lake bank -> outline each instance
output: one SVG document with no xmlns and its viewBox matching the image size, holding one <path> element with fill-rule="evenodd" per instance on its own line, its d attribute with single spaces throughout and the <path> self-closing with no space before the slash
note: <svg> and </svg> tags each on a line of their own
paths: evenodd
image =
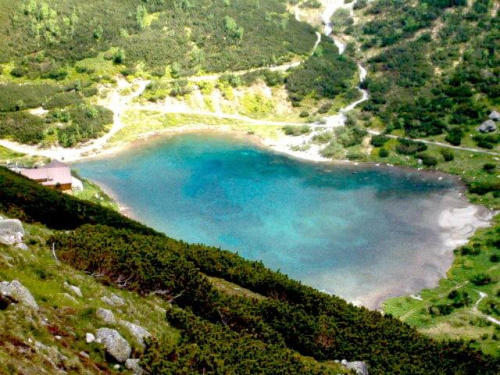
<svg viewBox="0 0 500 375">
<path fill-rule="evenodd" d="M 248 259 L 263 259 L 265 264 L 326 292 L 339 295 L 352 302 L 375 308 L 387 297 L 415 292 L 434 285 L 445 275 L 453 259 L 451 244 L 466 241 L 471 230 L 487 224 L 489 211 L 473 210 L 463 196 L 463 188 L 449 177 L 389 167 L 346 164 L 303 163 L 250 144 L 247 136 L 234 138 L 227 133 L 218 136 L 208 133 L 141 141 L 134 150 L 125 151 L 115 158 L 91 161 L 97 166 L 96 174 L 84 175 L 105 184 L 124 205 L 130 207 L 136 218 L 174 237 L 193 242 L 200 242 L 237 251 Z M 156 178 L 150 180 L 139 172 L 147 166 Z M 401 251 L 411 252 L 410 269 L 406 266 Z M 280 247 L 279 237 L 288 238 L 295 243 Z M 176 215 L 175 223 L 162 217 L 164 213 Z M 427 213 L 423 219 L 415 215 L 415 210 Z M 167 147 L 155 156 L 156 147 Z M 229 228 L 223 233 L 214 233 L 222 227 Z M 407 235 L 411 238 L 409 246 L 404 239 Z M 445 219 L 440 219 L 442 213 L 448 210 Z M 411 280 L 402 286 L 399 280 Z M 130 165 L 138 161 L 139 167 Z"/>
</svg>

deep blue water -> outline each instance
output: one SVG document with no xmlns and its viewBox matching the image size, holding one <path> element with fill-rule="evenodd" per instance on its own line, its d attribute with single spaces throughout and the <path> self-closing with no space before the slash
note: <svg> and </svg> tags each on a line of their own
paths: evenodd
<svg viewBox="0 0 500 375">
<path fill-rule="evenodd" d="M 258 260 L 314 287 L 373 307 L 384 297 L 404 292 L 414 292 L 439 278 L 450 264 L 450 254 L 442 254 L 443 231 L 438 225 L 439 214 L 448 207 L 464 205 L 457 195 L 458 188 L 450 178 L 438 180 L 437 176 L 394 168 L 323 165 L 301 162 L 261 149 L 249 143 L 222 135 L 195 135 L 189 134 L 148 143 L 109 158 L 80 163 L 74 166 L 83 176 L 101 183 L 115 195 L 122 204 L 130 208 L 137 219 L 175 238 L 212 245 L 238 252 L 245 258 Z"/>
</svg>

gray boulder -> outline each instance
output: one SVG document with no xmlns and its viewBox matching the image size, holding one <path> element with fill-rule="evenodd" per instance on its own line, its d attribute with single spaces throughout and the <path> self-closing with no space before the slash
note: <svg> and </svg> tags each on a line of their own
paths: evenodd
<svg viewBox="0 0 500 375">
<path fill-rule="evenodd" d="M 106 309 L 100 308 L 96 310 L 96 316 L 104 322 L 104 323 L 109 324 L 115 324 L 116 322 L 116 320 L 112 311 Z"/>
<path fill-rule="evenodd" d="M 365 362 L 359 361 L 348 362 L 346 361 L 342 361 L 342 364 L 349 370 L 353 370 L 355 371 L 357 375 L 369 375 L 368 368 L 368 367 Z"/>
<path fill-rule="evenodd" d="M 500 121 L 500 113 L 496 111 L 492 111 L 489 116 L 489 119 L 495 121 Z"/>
<path fill-rule="evenodd" d="M 493 132 L 497 130 L 497 127 L 494 121 L 490 119 L 484 122 L 477 128 L 480 132 L 485 133 Z"/>
<path fill-rule="evenodd" d="M 119 307 L 125 305 L 125 300 L 122 298 L 114 294 L 112 294 L 111 297 L 109 297 L 105 296 L 101 297 L 101 301 L 102 301 L 111 306 L 115 306 Z"/>
<path fill-rule="evenodd" d="M 79 297 L 83 297 L 83 295 L 80 288 L 76 286 L 70 284 L 66 282 L 64 282 L 64 286 L 74 294 Z"/>
<path fill-rule="evenodd" d="M 22 242 L 22 239 L 25 233 L 22 224 L 19 220 L 15 219 L 4 219 L 0 221 L 0 243 L 3 243 L 9 245 Z"/>
<path fill-rule="evenodd" d="M 114 294 L 112 294 L 111 297 L 111 301 L 113 301 L 114 305 L 119 307 L 125 305 L 125 300 L 122 298 Z"/>
<path fill-rule="evenodd" d="M 0 283 L 0 294 L 2 294 L 9 297 L 13 300 L 19 303 L 29 307 L 37 311 L 39 308 L 34 298 L 28 289 L 23 286 L 19 281 L 13 280 L 11 283 L 4 281 Z"/>
<path fill-rule="evenodd" d="M 15 246 L 21 250 L 25 251 L 29 250 L 28 246 L 26 244 L 22 243 L 19 243 Z"/>
<path fill-rule="evenodd" d="M 143 371 L 139 364 L 140 360 L 138 359 L 127 359 L 127 360 L 125 363 L 125 368 L 132 371 L 134 375 L 142 375 L 143 373 Z"/>
<path fill-rule="evenodd" d="M 116 360 L 117 362 L 122 363 L 126 361 L 130 356 L 132 350 L 129 344 L 116 330 L 107 328 L 99 328 L 96 333 L 96 338 L 102 342 L 105 345 L 106 353 Z"/>
<path fill-rule="evenodd" d="M 118 322 L 127 329 L 140 345 L 144 347 L 145 344 L 144 341 L 145 338 L 151 337 L 151 334 L 146 330 L 142 327 L 132 323 L 122 320 Z"/>
</svg>

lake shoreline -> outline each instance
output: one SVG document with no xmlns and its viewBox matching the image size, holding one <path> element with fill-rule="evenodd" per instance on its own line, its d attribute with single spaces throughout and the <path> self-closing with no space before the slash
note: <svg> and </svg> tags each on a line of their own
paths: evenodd
<svg viewBox="0 0 500 375">
<path fill-rule="evenodd" d="M 358 300 L 342 296 L 352 303 L 364 306 L 373 309 L 379 309 L 385 300 L 392 297 L 417 293 L 423 289 L 430 288 L 437 285 L 439 280 L 445 277 L 453 262 L 453 250 L 467 243 L 469 238 L 475 233 L 477 229 L 489 226 L 495 213 L 482 206 L 474 205 L 466 201 L 464 195 L 466 188 L 460 177 L 437 171 L 419 170 L 409 167 L 403 167 L 365 162 L 361 163 L 349 161 L 338 161 L 330 160 L 324 161 L 304 159 L 270 147 L 261 137 L 243 132 L 239 132 L 229 129 L 224 130 L 204 127 L 194 128 L 190 127 L 173 131 L 157 132 L 148 134 L 143 138 L 114 149 L 114 154 L 146 145 L 150 147 L 156 143 L 161 143 L 172 137 L 185 134 L 208 134 L 216 136 L 220 134 L 226 137 L 247 142 L 262 150 L 281 155 L 300 162 L 315 165 L 327 165 L 339 167 L 366 169 L 376 169 L 381 168 L 393 171 L 397 170 L 416 173 L 438 179 L 446 178 L 453 180 L 456 185 L 453 193 L 457 194 L 456 198 L 464 199 L 464 207 L 457 207 L 456 202 L 441 212 L 439 219 L 442 245 L 440 247 L 446 256 L 446 263 L 439 266 L 437 272 L 433 273 L 431 283 L 427 279 L 415 291 L 415 287 L 409 291 L 403 285 L 399 291 L 383 292 Z M 127 207 L 109 187 L 99 181 L 94 181 L 109 195 L 118 203 L 121 213 L 133 219 L 140 221 L 131 208 Z M 110 153 L 97 155 L 96 159 L 109 157 Z"/>
</svg>

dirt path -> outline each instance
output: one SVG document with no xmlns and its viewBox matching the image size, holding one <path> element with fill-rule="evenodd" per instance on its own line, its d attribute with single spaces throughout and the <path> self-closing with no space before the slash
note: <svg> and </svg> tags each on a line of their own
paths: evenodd
<svg viewBox="0 0 500 375">
<path fill-rule="evenodd" d="M 404 139 L 419 142 L 430 145 L 434 145 L 446 148 L 449 148 L 458 150 L 484 154 L 496 156 L 500 156 L 500 154 L 496 152 L 483 150 L 480 149 L 456 146 L 440 142 L 427 140 L 423 139 L 415 139 L 388 134 L 383 135 L 387 137 L 393 139 Z M 369 134 L 374 135 L 379 135 L 383 134 L 382 132 L 373 130 L 368 130 Z"/>
<path fill-rule="evenodd" d="M 33 156 L 41 156 L 53 159 L 72 161 L 80 159 L 87 154 L 94 153 L 101 151 L 114 134 L 121 130 L 124 126 L 121 120 L 121 115 L 127 107 L 129 102 L 142 94 L 149 82 L 149 81 L 138 80 L 130 83 L 123 79 L 117 80 L 117 88 L 113 90 L 110 96 L 101 102 L 99 104 L 111 110 L 114 114 L 112 127 L 104 136 L 88 142 L 77 148 L 66 148 L 59 146 L 55 146 L 48 149 L 42 149 L 36 146 L 26 145 L 7 140 L 0 140 L 0 146 L 8 148 L 16 152 L 22 153 Z M 119 94 L 123 90 L 134 86 L 138 86 L 131 94 L 123 96 Z"/>
</svg>

